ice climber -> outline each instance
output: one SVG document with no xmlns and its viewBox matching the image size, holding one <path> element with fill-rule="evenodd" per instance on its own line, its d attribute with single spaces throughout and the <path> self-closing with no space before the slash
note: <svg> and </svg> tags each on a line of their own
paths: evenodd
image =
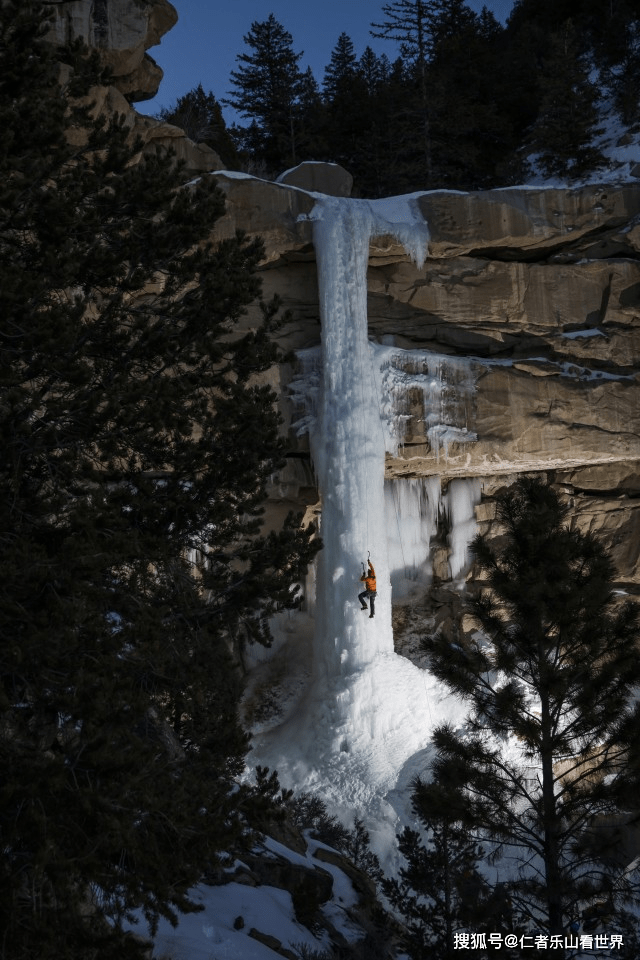
<svg viewBox="0 0 640 960">
<path fill-rule="evenodd" d="M 360 580 L 365 583 L 366 589 L 358 595 L 360 601 L 362 610 L 367 610 L 366 598 L 370 598 L 370 618 L 373 618 L 375 614 L 374 604 L 376 595 L 376 580 L 374 567 L 368 559 L 368 572 L 364 573 Z M 364 562 L 363 569 L 364 571 Z"/>
</svg>

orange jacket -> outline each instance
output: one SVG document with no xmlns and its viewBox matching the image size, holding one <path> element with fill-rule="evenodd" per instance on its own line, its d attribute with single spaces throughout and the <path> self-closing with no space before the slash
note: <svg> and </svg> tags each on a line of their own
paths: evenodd
<svg viewBox="0 0 640 960">
<path fill-rule="evenodd" d="M 367 590 L 372 592 L 376 592 L 376 582 L 375 571 L 373 566 L 369 560 L 369 571 L 360 578 L 360 581 L 365 583 Z"/>
</svg>

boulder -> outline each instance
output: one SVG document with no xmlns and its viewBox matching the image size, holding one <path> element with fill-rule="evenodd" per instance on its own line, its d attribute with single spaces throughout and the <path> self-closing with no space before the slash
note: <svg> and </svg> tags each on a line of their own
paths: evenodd
<svg viewBox="0 0 640 960">
<path fill-rule="evenodd" d="M 186 176 L 191 177 L 224 169 L 224 165 L 216 151 L 204 143 L 195 143 L 188 138 L 182 129 L 174 125 L 136 114 L 135 133 L 141 137 L 145 145 L 145 151 L 171 151 L 178 162 L 184 163 Z"/>
<path fill-rule="evenodd" d="M 266 255 L 262 265 L 266 266 L 303 250 L 313 255 L 311 224 L 306 218 L 314 206 L 314 198 L 308 193 L 279 184 L 252 177 L 246 174 L 225 171 L 215 177 L 226 197 L 226 212 L 216 223 L 212 238 L 219 239 L 235 236 L 236 230 L 241 229 L 250 235 L 260 235 L 265 243 Z"/>
<path fill-rule="evenodd" d="M 308 191 L 339 197 L 350 197 L 354 177 L 342 167 L 335 163 L 306 161 L 286 171 L 278 177 L 276 182 L 295 187 Z"/>
<path fill-rule="evenodd" d="M 265 946 L 271 951 L 290 960 L 297 960 L 298 954 L 284 947 L 279 939 L 271 935 L 263 933 L 255 928 L 252 927 L 249 931 L 248 936 Z"/>
</svg>

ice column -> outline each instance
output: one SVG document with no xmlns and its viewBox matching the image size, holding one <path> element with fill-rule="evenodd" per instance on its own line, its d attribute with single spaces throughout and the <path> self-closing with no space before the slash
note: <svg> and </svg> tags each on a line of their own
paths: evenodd
<svg viewBox="0 0 640 960">
<path fill-rule="evenodd" d="M 316 420 L 310 435 L 311 450 L 322 500 L 321 534 L 325 545 L 318 559 L 315 659 L 316 676 L 329 679 L 354 673 L 381 654 L 393 652 L 389 563 L 387 555 L 384 487 L 385 435 L 367 330 L 367 268 L 370 239 L 377 235 L 393 234 L 420 265 L 425 260 L 428 232 L 411 196 L 371 202 L 322 196 L 311 213 L 317 259 L 321 323 L 323 380 Z M 364 588 L 358 582 L 369 551 L 379 580 L 374 620 L 360 610 L 356 595 Z"/>
</svg>

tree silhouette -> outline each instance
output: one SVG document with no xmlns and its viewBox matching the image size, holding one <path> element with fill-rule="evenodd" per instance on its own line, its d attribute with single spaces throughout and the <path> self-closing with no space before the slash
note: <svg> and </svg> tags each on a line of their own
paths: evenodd
<svg viewBox="0 0 640 960">
<path fill-rule="evenodd" d="M 554 490 L 537 479 L 522 478 L 497 500 L 497 516 L 502 532 L 495 542 L 478 535 L 472 547 L 486 587 L 470 604 L 482 636 L 455 646 L 436 635 L 425 642 L 434 673 L 470 704 L 467 736 L 445 725 L 434 733 L 437 754 L 430 788 L 442 808 L 444 791 L 447 809 L 457 811 L 461 822 L 495 844 L 495 853 L 511 857 L 518 875 L 509 885 L 515 904 L 536 926 L 550 934 L 560 934 L 579 911 L 581 901 L 606 896 L 621 904 L 630 893 L 595 844 L 601 816 L 624 810 L 629 801 L 628 778 L 635 782 L 638 758 L 635 734 L 640 712 L 634 697 L 640 677 L 640 661 L 637 654 L 638 610 L 633 603 L 616 604 L 612 591 L 613 567 L 598 539 L 568 526 L 568 510 Z"/>
<path fill-rule="evenodd" d="M 171 157 L 143 151 L 121 116 L 92 118 L 89 88 L 107 79 L 79 46 L 54 53 L 42 40 L 47 24 L 39 4 L 11 1 L 0 5 L 0 108 L 5 130 L 0 160 L 0 578 L 0 894 L 1 953 L 5 960 L 108 960 L 141 953 L 123 929 L 135 911 L 151 922 L 195 907 L 188 893 L 242 829 L 234 780 L 243 768 L 248 739 L 237 721 L 242 678 L 230 651 L 245 636 L 269 643 L 268 620 L 274 611 L 295 604 L 309 539 L 293 520 L 280 531 L 262 531 L 262 511 L 268 479 L 283 461 L 274 393 L 255 379 L 278 358 L 268 335 L 277 323 L 277 303 L 258 309 L 253 331 L 238 329 L 245 313 L 261 292 L 255 269 L 263 254 L 262 243 L 239 236 L 213 246 L 210 229 L 224 211 L 224 199 L 211 177 L 182 188 L 184 174 Z"/>
<path fill-rule="evenodd" d="M 223 101 L 238 110 L 243 116 L 252 120 L 255 149 L 271 170 L 277 172 L 297 162 L 297 132 L 295 119 L 296 107 L 300 91 L 301 74 L 298 63 L 303 53 L 294 54 L 291 34 L 270 14 L 265 22 L 254 21 L 249 32 L 243 39 L 252 52 L 239 54 L 236 59 L 240 63 L 238 70 L 231 72 L 231 83 L 235 90 L 235 94 Z"/>
</svg>

